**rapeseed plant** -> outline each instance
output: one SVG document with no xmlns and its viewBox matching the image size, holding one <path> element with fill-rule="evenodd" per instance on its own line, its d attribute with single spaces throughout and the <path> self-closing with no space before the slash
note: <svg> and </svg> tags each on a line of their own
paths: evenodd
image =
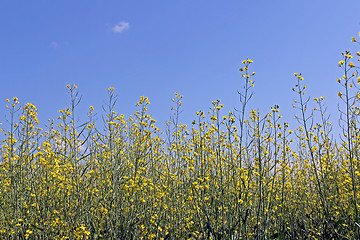
<svg viewBox="0 0 360 240">
<path fill-rule="evenodd" d="M 254 79 L 255 72 L 249 71 L 253 60 L 245 59 L 240 70 L 244 88 L 239 93 L 240 107 L 225 114 L 220 100 L 213 101 L 208 112 L 196 111 L 196 118 L 190 126 L 180 123 L 183 96 L 175 92 L 170 118 L 164 131 L 160 130 L 148 111 L 150 100 L 144 96 L 139 99 L 136 112 L 127 118 L 116 112 L 117 97 L 114 88 L 108 88 L 108 101 L 104 108 L 104 126 L 102 130 L 96 127 L 94 109 L 91 105 L 87 121 L 80 124 L 76 118 L 77 106 L 80 101 L 79 93 L 76 85 L 66 87 L 70 97 L 70 105 L 61 110 L 57 122 L 51 119 L 43 129 L 39 127 L 36 107 L 30 103 L 21 106 L 17 98 L 6 99 L 8 114 L 6 131 L 0 130 L 5 138 L 1 143 L 0 178 L 0 238 L 5 239 L 215 239 L 360 239 L 359 204 L 360 168 L 359 91 L 360 78 L 354 57 L 360 57 L 359 51 L 354 55 L 347 50 L 338 64 L 344 75 L 337 79 L 342 88 L 338 95 L 343 107 L 340 118 L 340 123 L 343 131 L 340 140 L 334 140 L 324 97 L 311 99 L 305 92 L 306 88 L 302 74 L 295 73 L 296 84 L 293 90 L 298 97 L 293 106 L 298 109 L 298 128 L 292 129 L 283 119 L 279 106 L 275 105 L 266 113 L 248 109 L 248 104 L 253 96 Z M 353 37 L 352 42 L 360 43 Z"/>
</svg>

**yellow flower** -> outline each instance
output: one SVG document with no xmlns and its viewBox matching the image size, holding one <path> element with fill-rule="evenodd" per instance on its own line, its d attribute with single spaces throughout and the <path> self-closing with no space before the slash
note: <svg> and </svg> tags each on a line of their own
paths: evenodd
<svg viewBox="0 0 360 240">
<path fill-rule="evenodd" d="M 342 66 L 342 64 L 346 63 L 342 60 L 337 63 L 339 64 L 337 65 Z"/>
<path fill-rule="evenodd" d="M 212 116 L 210 119 L 213 121 L 216 121 L 217 119 L 217 117 L 216 116 Z"/>
</svg>

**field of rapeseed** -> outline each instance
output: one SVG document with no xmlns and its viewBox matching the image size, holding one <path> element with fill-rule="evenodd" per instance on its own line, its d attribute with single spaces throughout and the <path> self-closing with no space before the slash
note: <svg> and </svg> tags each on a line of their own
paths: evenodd
<svg viewBox="0 0 360 240">
<path fill-rule="evenodd" d="M 323 97 L 311 100 L 307 95 L 301 74 L 295 74 L 296 84 L 293 90 L 298 97 L 294 104 L 298 111 L 298 127 L 292 130 L 282 119 L 277 105 L 269 113 L 263 114 L 247 108 L 252 92 L 254 72 L 250 71 L 251 59 L 244 60 L 240 70 L 245 88 L 239 92 L 241 108 L 236 111 L 223 114 L 221 101 L 215 101 L 209 112 L 196 112 L 196 120 L 189 126 L 179 123 L 182 96 L 178 94 L 174 97 L 171 119 L 164 130 L 157 128 L 154 120 L 147 112 L 149 101 L 146 97 L 141 97 L 135 114 L 127 118 L 115 111 L 116 96 L 112 87 L 108 89 L 108 104 L 104 130 L 96 129 L 93 108 L 89 110 L 87 122 L 80 124 L 76 122 L 74 112 L 79 101 L 77 86 L 67 86 L 71 101 L 70 107 L 60 110 L 59 121 L 49 121 L 44 129 L 39 127 L 36 107 L 29 103 L 21 107 L 17 98 L 7 100 L 8 118 L 7 131 L 2 131 L 5 140 L 1 143 L 0 178 L 0 239 L 7 239 L 253 239 L 360 239 L 360 131 L 359 125 L 360 76 L 357 64 L 360 53 L 345 52 L 339 64 L 344 76 L 337 80 L 341 86 L 339 96 L 342 108 L 340 119 L 342 130 L 341 140 L 335 141 L 331 134 L 332 125 L 329 121 Z M 320 121 L 314 122 L 316 114 Z M 359 43 L 354 37 L 352 42 Z"/>
</svg>

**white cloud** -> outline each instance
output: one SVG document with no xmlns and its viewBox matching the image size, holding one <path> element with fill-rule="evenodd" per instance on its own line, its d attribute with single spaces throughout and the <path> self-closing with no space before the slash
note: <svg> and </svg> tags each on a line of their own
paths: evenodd
<svg viewBox="0 0 360 240">
<path fill-rule="evenodd" d="M 60 45 L 56 42 L 55 41 L 51 42 L 49 46 L 52 48 L 58 48 L 59 46 Z"/>
<path fill-rule="evenodd" d="M 121 21 L 123 22 L 120 22 L 113 27 L 111 28 L 112 32 L 116 33 L 120 33 L 128 29 L 130 28 L 128 27 L 130 27 L 128 22 Z"/>
</svg>

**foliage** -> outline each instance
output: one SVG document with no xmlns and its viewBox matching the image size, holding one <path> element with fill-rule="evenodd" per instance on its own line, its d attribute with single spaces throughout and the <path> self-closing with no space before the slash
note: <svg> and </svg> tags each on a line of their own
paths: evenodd
<svg viewBox="0 0 360 240">
<path fill-rule="evenodd" d="M 302 74 L 295 74 L 296 84 L 294 90 L 298 97 L 293 106 L 299 109 L 297 130 L 290 130 L 288 124 L 282 121 L 278 106 L 274 106 L 269 113 L 262 115 L 256 110 L 247 111 L 247 104 L 252 97 L 253 77 L 255 73 L 249 71 L 251 59 L 244 60 L 240 70 L 244 81 L 243 90 L 239 92 L 241 108 L 222 117 L 221 112 L 223 106 L 219 100 L 215 101 L 206 116 L 202 110 L 196 113 L 198 119 L 189 126 L 179 123 L 182 96 L 176 93 L 172 109 L 172 114 L 163 133 L 154 125 L 156 121 L 147 113 L 149 100 L 143 96 L 137 104 L 138 109 L 134 115 L 127 118 L 115 111 L 116 99 L 113 87 L 108 89 L 109 98 L 104 119 L 105 127 L 102 132 L 95 127 L 95 116 L 91 106 L 87 122 L 80 124 L 75 120 L 75 111 L 79 101 L 77 86 L 67 86 L 71 99 L 69 107 L 60 111 L 59 124 L 49 120 L 45 130 L 39 127 L 36 107 L 29 103 L 20 108 L 17 97 L 7 101 L 9 131 L 4 132 L 5 139 L 1 144 L 0 179 L 0 238 L 5 239 L 281 239 L 360 239 L 359 203 L 360 169 L 359 89 L 360 77 L 350 52 L 345 52 L 339 64 L 345 75 L 338 80 L 343 90 L 338 94 L 342 102 L 340 122 L 343 132 L 340 142 L 334 141 L 331 134 L 332 126 L 328 119 L 324 98 L 314 98 L 315 107 L 310 107 L 310 98 L 306 96 Z M 315 115 L 319 116 L 320 122 L 315 122 Z"/>
</svg>

